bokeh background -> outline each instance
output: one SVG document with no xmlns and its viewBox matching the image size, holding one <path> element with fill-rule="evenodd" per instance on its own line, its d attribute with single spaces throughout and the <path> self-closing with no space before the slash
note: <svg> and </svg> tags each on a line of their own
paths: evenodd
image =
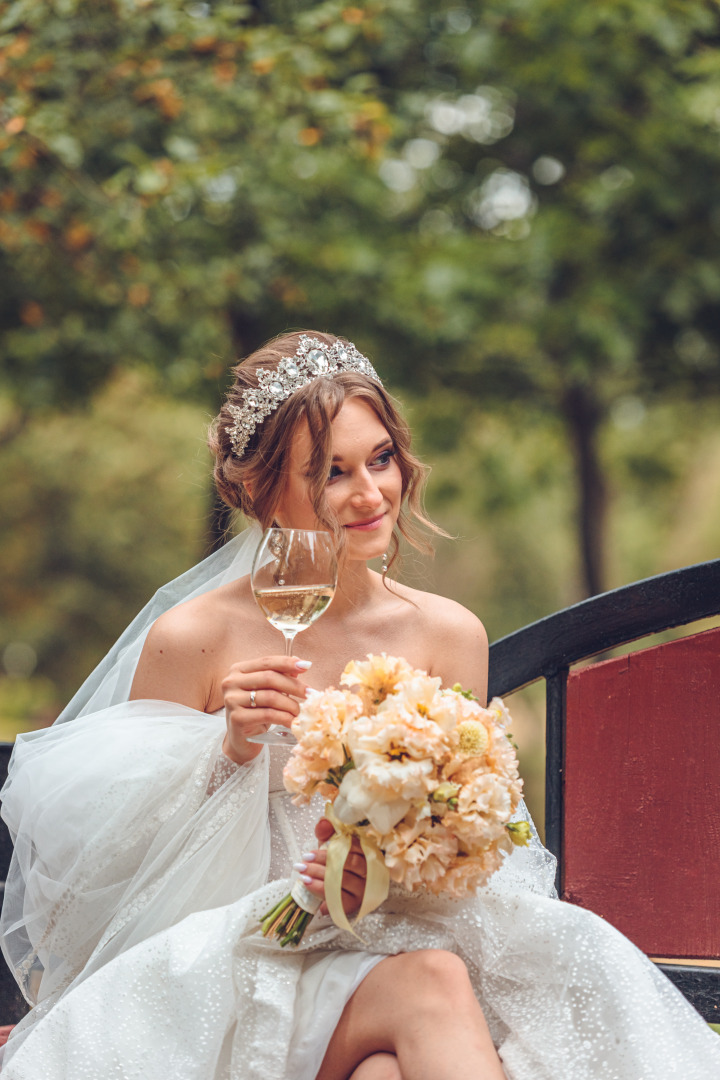
<svg viewBox="0 0 720 1080">
<path fill-rule="evenodd" d="M 404 404 L 422 454 L 433 467 L 427 508 L 457 539 L 439 543 L 435 563 L 406 565 L 413 582 L 455 597 L 482 616 L 492 639 L 592 593 L 718 555 L 720 535 L 720 9 L 715 0 L 499 0 L 472 3 L 377 0 L 369 3 L 207 0 L 17 0 L 0 6 L 0 739 L 49 722 L 155 587 L 198 560 L 232 526 L 215 507 L 204 435 L 235 360 L 285 328 L 329 329 L 348 336 L 369 355 Z M 542 693 L 532 689 L 515 703 L 516 729 L 533 808 L 541 817 Z"/>
</svg>

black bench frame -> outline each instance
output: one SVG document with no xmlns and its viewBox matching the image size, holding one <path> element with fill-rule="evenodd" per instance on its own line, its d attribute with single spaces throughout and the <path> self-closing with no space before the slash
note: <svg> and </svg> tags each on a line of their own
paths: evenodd
<svg viewBox="0 0 720 1080">
<path fill-rule="evenodd" d="M 489 696 L 505 696 L 544 677 L 546 684 L 546 746 L 545 823 L 546 845 L 558 860 L 556 883 L 560 892 L 562 875 L 565 725 L 566 721 L 566 688 L 570 665 L 646 636 L 720 614 L 720 558 L 646 579 L 599 595 L 544 618 L 491 644 L 490 652 Z M 720 969 L 688 965 L 658 965 L 709 1022 L 720 1023 Z"/>
</svg>

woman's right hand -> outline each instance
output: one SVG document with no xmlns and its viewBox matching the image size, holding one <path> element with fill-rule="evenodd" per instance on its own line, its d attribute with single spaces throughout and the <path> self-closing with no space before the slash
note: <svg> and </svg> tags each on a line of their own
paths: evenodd
<svg viewBox="0 0 720 1080">
<path fill-rule="evenodd" d="M 258 754 L 262 746 L 248 741 L 248 737 L 262 733 L 271 725 L 281 725 L 288 728 L 299 711 L 299 704 L 306 696 L 307 688 L 299 677 L 311 666 L 309 661 L 300 661 L 296 657 L 268 656 L 234 664 L 221 684 L 225 705 L 227 732 L 223 744 L 223 753 L 238 764 L 244 764 Z"/>
</svg>

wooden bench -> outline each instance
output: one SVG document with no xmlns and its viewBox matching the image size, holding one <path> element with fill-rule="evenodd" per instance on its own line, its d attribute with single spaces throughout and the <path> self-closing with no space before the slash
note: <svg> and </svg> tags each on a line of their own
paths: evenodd
<svg viewBox="0 0 720 1080">
<path fill-rule="evenodd" d="M 651 634 L 720 614 L 720 559 L 648 579 L 592 598 L 532 624 L 492 644 L 490 651 L 490 695 L 504 696 L 543 677 L 546 683 L 546 844 L 558 859 L 557 886 L 561 897 L 604 916 L 656 962 L 709 1022 L 720 1024 L 720 703 L 720 627 L 573 670 L 571 665 Z"/>
</svg>

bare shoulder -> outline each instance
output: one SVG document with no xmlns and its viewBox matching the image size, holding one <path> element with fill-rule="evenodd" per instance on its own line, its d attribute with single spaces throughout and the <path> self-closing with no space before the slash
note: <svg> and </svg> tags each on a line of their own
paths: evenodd
<svg viewBox="0 0 720 1080">
<path fill-rule="evenodd" d="M 216 590 L 185 602 L 167 611 L 157 619 L 149 631 L 147 642 L 153 646 L 164 646 L 176 651 L 184 652 L 192 648 L 201 640 L 206 646 L 214 638 L 221 639 L 223 632 L 223 612 L 226 605 Z"/>
<path fill-rule="evenodd" d="M 151 698 L 175 701 L 203 710 L 211 697 L 218 654 L 222 651 L 233 610 L 232 598 L 226 586 L 181 604 L 160 616 L 150 629 L 138 664 L 131 693 L 131 698 Z"/>
<path fill-rule="evenodd" d="M 475 614 L 458 602 L 441 595 L 396 585 L 398 594 L 414 604 L 424 623 L 431 629 L 437 630 L 455 637 L 464 637 L 469 633 L 476 637 L 488 639 L 483 624 Z"/>
<path fill-rule="evenodd" d="M 428 659 L 427 668 L 432 674 L 441 676 L 445 685 L 452 685 L 458 681 L 465 689 L 471 689 L 483 701 L 487 693 L 488 639 L 484 625 L 475 614 L 456 601 L 437 594 L 401 587 L 397 592 L 416 606 L 413 622 L 422 638 L 422 647 Z"/>
</svg>

